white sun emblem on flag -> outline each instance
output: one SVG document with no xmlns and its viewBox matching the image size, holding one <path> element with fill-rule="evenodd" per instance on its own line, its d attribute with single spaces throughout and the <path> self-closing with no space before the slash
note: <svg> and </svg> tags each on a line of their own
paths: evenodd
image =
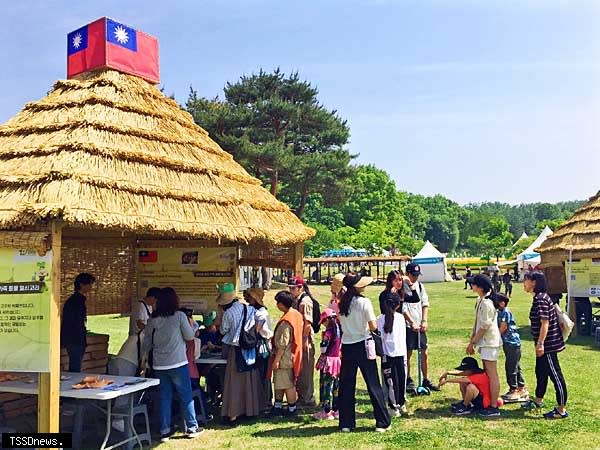
<svg viewBox="0 0 600 450">
<path fill-rule="evenodd" d="M 120 44 L 125 44 L 128 42 L 129 38 L 127 31 L 122 26 L 118 26 L 114 31 L 115 37 Z"/>
<path fill-rule="evenodd" d="M 82 42 L 82 37 L 80 33 L 77 33 L 73 38 L 72 44 L 74 48 L 78 49 L 81 46 Z"/>
</svg>

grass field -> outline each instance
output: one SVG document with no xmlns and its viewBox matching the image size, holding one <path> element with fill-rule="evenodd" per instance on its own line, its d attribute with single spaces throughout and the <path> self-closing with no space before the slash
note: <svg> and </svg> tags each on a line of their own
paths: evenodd
<svg viewBox="0 0 600 450">
<path fill-rule="evenodd" d="M 515 449 L 600 449 L 600 390 L 597 385 L 600 374 L 600 347 L 594 346 L 592 338 L 574 338 L 560 355 L 560 361 L 569 389 L 569 419 L 560 421 L 545 421 L 539 412 L 521 412 L 517 404 L 502 407 L 502 418 L 495 420 L 485 420 L 474 417 L 458 418 L 451 415 L 448 409 L 450 402 L 458 399 L 458 386 L 449 385 L 428 397 L 411 397 L 408 403 L 409 416 L 394 420 L 391 430 L 384 434 L 375 433 L 372 412 L 364 384 L 359 375 L 357 415 L 358 419 L 356 431 L 347 435 L 337 432 L 337 422 L 314 422 L 308 412 L 294 420 L 276 419 L 262 419 L 245 422 L 236 428 L 228 429 L 218 424 L 210 424 L 203 435 L 192 441 L 174 438 L 168 443 L 157 446 L 162 449 L 228 448 L 247 449 L 283 448 L 287 449 L 308 448 L 363 448 L 478 449 L 482 448 Z M 463 357 L 473 319 L 474 295 L 469 291 L 464 291 L 462 282 L 427 284 L 431 304 L 430 317 L 430 374 L 435 380 L 444 369 L 456 366 Z M 535 388 L 534 365 L 534 350 L 527 325 L 530 299 L 523 291 L 521 284 L 516 284 L 511 307 L 521 330 L 523 341 L 523 367 L 526 380 L 531 391 Z M 127 319 L 114 316 L 89 317 L 88 326 L 92 332 L 110 333 L 110 352 L 115 352 L 127 334 Z M 316 287 L 314 291 L 323 305 L 328 301 L 328 287 Z M 550 409 L 554 404 L 554 390 L 551 383 L 545 400 Z M 376 300 L 381 287 L 368 287 L 367 296 Z M 503 393 L 506 389 L 503 368 L 500 372 Z M 278 312 L 271 306 L 270 311 L 273 319 L 278 316 Z M 275 291 L 268 293 L 271 303 Z"/>
</svg>

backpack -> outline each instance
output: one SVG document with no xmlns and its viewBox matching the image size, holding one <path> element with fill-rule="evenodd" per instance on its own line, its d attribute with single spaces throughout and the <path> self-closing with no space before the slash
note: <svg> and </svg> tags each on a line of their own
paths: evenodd
<svg viewBox="0 0 600 450">
<path fill-rule="evenodd" d="M 252 327 L 248 330 L 245 330 L 247 315 L 248 306 L 244 305 L 244 310 L 243 315 L 242 324 L 239 337 L 239 344 L 240 348 L 245 350 L 254 349 L 257 347 L 258 340 L 257 338 L 256 327 Z"/>
<path fill-rule="evenodd" d="M 320 304 L 315 300 L 311 298 L 308 294 L 304 293 L 297 303 L 295 309 L 299 310 L 300 304 L 305 297 L 308 297 L 312 301 L 313 311 L 311 324 L 314 332 L 318 333 L 320 326 L 320 317 L 321 313 Z"/>
</svg>

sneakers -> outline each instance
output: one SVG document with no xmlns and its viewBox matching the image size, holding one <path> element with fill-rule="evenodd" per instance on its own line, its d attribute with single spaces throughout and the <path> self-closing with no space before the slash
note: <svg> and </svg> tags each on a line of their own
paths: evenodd
<svg viewBox="0 0 600 450">
<path fill-rule="evenodd" d="M 528 392 L 527 388 L 522 388 L 517 391 L 520 397 L 519 400 L 520 402 L 524 402 L 529 400 L 529 390 Z"/>
<path fill-rule="evenodd" d="M 464 406 L 464 403 L 462 401 L 458 401 L 460 402 L 452 403 L 451 406 L 450 410 L 453 412 L 455 412 L 456 409 L 462 406 Z"/>
<path fill-rule="evenodd" d="M 500 412 L 498 408 L 490 407 L 479 411 L 479 416 L 483 418 L 487 418 L 498 417 L 500 416 Z"/>
<path fill-rule="evenodd" d="M 409 377 L 407 380 L 406 389 L 407 393 L 414 394 L 416 393 L 416 387 L 413 380 Z"/>
<path fill-rule="evenodd" d="M 382 433 L 384 433 L 390 430 L 391 429 L 391 425 L 389 425 L 389 426 L 385 428 L 379 427 L 375 428 L 375 432 Z"/>
<path fill-rule="evenodd" d="M 564 419 L 569 417 L 569 413 L 565 410 L 565 412 L 561 414 L 557 408 L 554 408 L 554 409 L 543 415 L 545 419 L 552 420 L 560 419 Z"/>
<path fill-rule="evenodd" d="M 341 428 L 341 432 L 344 433 L 350 433 L 351 431 L 351 429 L 349 428 Z"/>
<path fill-rule="evenodd" d="M 520 408 L 527 410 L 539 409 L 544 407 L 544 402 L 538 403 L 531 399 L 529 399 L 529 400 L 522 404 Z"/>
<path fill-rule="evenodd" d="M 510 390 L 505 394 L 501 396 L 503 400 L 507 403 L 517 402 L 521 400 L 521 395 L 519 391 L 515 390 Z"/>
<path fill-rule="evenodd" d="M 427 378 L 423 380 L 423 387 L 425 387 L 429 389 L 431 391 L 440 391 L 440 388 L 437 386 L 432 384 L 432 382 L 428 379 Z"/>
<path fill-rule="evenodd" d="M 185 435 L 186 438 L 192 439 L 197 437 L 204 432 L 204 429 L 201 427 L 197 427 L 199 428 L 187 430 L 184 435 Z"/>
<path fill-rule="evenodd" d="M 297 407 L 293 409 L 295 410 L 290 410 L 289 408 L 284 410 L 283 414 L 284 416 L 289 418 L 293 418 L 298 416 L 298 409 Z"/>
<path fill-rule="evenodd" d="M 401 414 L 407 414 L 407 409 L 406 405 L 401 405 L 400 407 L 399 405 L 399 410 Z"/>
<path fill-rule="evenodd" d="M 334 413 L 333 411 L 333 417 L 335 420 L 339 420 L 339 411 L 335 411 Z"/>
<path fill-rule="evenodd" d="M 395 407 L 394 408 L 390 407 L 388 407 L 388 410 L 390 417 L 395 418 L 397 418 L 401 416 L 401 413 L 399 409 Z"/>
<path fill-rule="evenodd" d="M 458 416 L 470 415 L 473 411 L 473 408 L 469 406 L 465 406 L 462 402 L 454 409 L 453 413 Z"/>
<path fill-rule="evenodd" d="M 168 442 L 173 435 L 174 433 L 173 431 L 169 431 L 168 433 L 161 434 L 160 438 L 160 442 Z"/>
<path fill-rule="evenodd" d="M 283 417 L 284 415 L 284 409 L 281 407 L 273 407 L 270 412 L 269 415 L 272 417 Z"/>
</svg>

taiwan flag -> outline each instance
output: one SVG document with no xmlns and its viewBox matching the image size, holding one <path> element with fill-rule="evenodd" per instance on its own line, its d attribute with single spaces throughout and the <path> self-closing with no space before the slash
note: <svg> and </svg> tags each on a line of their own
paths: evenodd
<svg viewBox="0 0 600 450">
<path fill-rule="evenodd" d="M 67 41 L 68 66 L 67 77 L 71 78 L 82 73 L 96 69 L 109 68 L 141 77 L 153 83 L 159 83 L 158 46 L 157 39 L 145 33 L 108 18 L 101 18 L 68 34 Z"/>
<path fill-rule="evenodd" d="M 151 251 L 143 250 L 138 252 L 138 261 L 141 263 L 154 263 L 158 262 L 158 252 L 156 251 Z"/>
</svg>

